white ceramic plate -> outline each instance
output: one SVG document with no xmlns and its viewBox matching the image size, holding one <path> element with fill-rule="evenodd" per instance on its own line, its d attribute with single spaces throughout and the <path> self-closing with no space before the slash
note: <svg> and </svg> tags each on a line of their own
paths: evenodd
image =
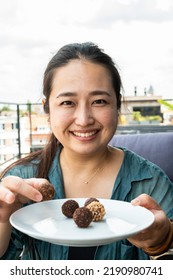
<svg viewBox="0 0 173 280">
<path fill-rule="evenodd" d="M 79 228 L 72 219 L 65 217 L 62 213 L 61 208 L 62 204 L 68 199 L 60 199 L 37 203 L 21 208 L 11 215 L 10 220 L 13 227 L 26 234 L 32 237 L 55 244 L 71 246 L 94 246 L 107 244 L 118 240 L 123 239 L 135 234 L 148 227 L 154 222 L 154 215 L 148 210 L 142 207 L 130 205 L 131 203 L 114 200 L 104 199 L 98 199 L 104 205 L 106 212 L 103 220 L 98 222 L 93 222 L 86 228 Z M 86 199 L 74 199 L 78 202 L 80 206 L 83 206 Z"/>
</svg>

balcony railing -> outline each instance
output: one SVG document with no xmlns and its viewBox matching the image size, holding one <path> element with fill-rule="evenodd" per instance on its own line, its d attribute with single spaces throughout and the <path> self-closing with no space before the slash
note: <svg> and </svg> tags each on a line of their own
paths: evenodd
<svg viewBox="0 0 173 280">
<path fill-rule="evenodd" d="M 44 145 L 43 139 L 43 134 L 48 135 L 48 126 L 46 120 L 45 114 L 44 114 L 42 109 L 42 105 L 38 103 L 33 103 L 21 104 L 0 102 L 0 170 L 1 170 L 13 161 L 22 157 L 34 150 L 33 146 L 39 146 L 40 144 Z M 38 135 L 36 130 L 39 130 L 39 127 L 42 127 L 42 131 Z M 43 130 L 45 126 L 45 133 Z M 36 133 L 38 137 L 34 136 Z M 35 138 L 37 138 L 37 144 Z M 40 143 L 39 140 L 39 136 L 40 138 Z"/>
</svg>

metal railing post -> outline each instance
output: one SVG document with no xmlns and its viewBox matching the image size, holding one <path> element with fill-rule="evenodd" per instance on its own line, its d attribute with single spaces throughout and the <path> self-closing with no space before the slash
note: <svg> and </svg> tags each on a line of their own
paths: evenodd
<svg viewBox="0 0 173 280">
<path fill-rule="evenodd" d="M 20 128 L 20 106 L 21 105 L 17 104 L 17 119 L 18 133 L 18 157 L 20 160 L 21 156 L 21 143 Z"/>
<path fill-rule="evenodd" d="M 28 103 L 29 118 L 30 132 L 30 152 L 32 152 L 32 121 L 31 112 L 32 114 L 31 109 L 31 103 Z"/>
</svg>

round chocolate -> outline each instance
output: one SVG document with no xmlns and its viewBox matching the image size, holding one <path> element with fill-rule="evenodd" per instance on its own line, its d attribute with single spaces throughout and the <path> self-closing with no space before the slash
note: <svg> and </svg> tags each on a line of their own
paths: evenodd
<svg viewBox="0 0 173 280">
<path fill-rule="evenodd" d="M 106 212 L 105 213 L 105 209 L 103 205 L 104 204 L 99 203 L 101 202 L 95 201 L 93 201 L 86 206 L 92 213 L 93 219 L 94 222 L 101 221 L 103 218 Z"/>
<path fill-rule="evenodd" d="M 92 198 L 88 198 L 85 202 L 84 206 L 86 206 L 93 202 L 94 201 L 99 202 L 99 200 L 95 198 L 91 197 Z"/>
<path fill-rule="evenodd" d="M 55 193 L 55 190 L 52 184 L 48 183 L 45 183 L 45 184 L 41 186 L 39 190 L 42 195 L 43 199 L 42 197 L 42 201 L 45 201 L 50 200 L 54 197 Z"/>
<path fill-rule="evenodd" d="M 71 218 L 73 217 L 73 214 L 76 209 L 79 208 L 79 205 L 77 201 L 70 199 L 66 201 L 63 203 L 61 210 L 62 208 L 62 212 L 66 217 Z"/>
<path fill-rule="evenodd" d="M 91 223 L 93 218 L 92 213 L 88 208 L 84 207 L 81 207 L 76 209 L 73 215 L 73 218 L 78 227 L 84 228 L 88 227 L 90 223 Z"/>
</svg>

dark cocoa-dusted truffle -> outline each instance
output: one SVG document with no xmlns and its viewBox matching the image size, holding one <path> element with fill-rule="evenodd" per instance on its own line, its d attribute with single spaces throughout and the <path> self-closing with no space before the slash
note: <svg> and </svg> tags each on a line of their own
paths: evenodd
<svg viewBox="0 0 173 280">
<path fill-rule="evenodd" d="M 76 209 L 79 208 L 79 205 L 77 201 L 70 199 L 66 201 L 63 203 L 61 210 L 62 208 L 62 212 L 66 217 L 71 218 L 73 217 L 73 214 Z"/>
<path fill-rule="evenodd" d="M 92 213 L 88 208 L 84 207 L 81 207 L 76 209 L 73 215 L 74 222 L 76 223 L 78 227 L 84 228 L 88 227 L 90 223 L 91 223 L 93 218 Z"/>
<path fill-rule="evenodd" d="M 95 201 L 99 202 L 99 200 L 93 197 L 89 198 L 85 201 L 84 207 L 85 206 L 86 206 L 92 202 Z"/>
<path fill-rule="evenodd" d="M 55 193 L 55 190 L 52 184 L 48 183 L 46 183 L 42 185 L 39 190 L 42 195 L 43 199 L 42 197 L 42 201 L 45 201 L 50 200 L 54 197 Z"/>
</svg>

